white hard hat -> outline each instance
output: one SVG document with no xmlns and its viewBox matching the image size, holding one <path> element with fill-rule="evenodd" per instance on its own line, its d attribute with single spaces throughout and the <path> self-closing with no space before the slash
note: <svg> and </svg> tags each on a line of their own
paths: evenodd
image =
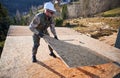
<svg viewBox="0 0 120 78">
<path fill-rule="evenodd" d="M 55 12 L 57 10 L 53 7 L 55 6 L 50 2 L 46 2 L 44 5 L 44 9 L 48 9 Z"/>
</svg>

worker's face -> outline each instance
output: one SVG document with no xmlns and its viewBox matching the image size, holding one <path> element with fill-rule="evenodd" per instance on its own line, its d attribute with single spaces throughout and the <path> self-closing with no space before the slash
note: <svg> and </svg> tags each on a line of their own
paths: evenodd
<svg viewBox="0 0 120 78">
<path fill-rule="evenodd" d="M 50 18 L 51 17 L 54 15 L 54 12 L 50 10 L 47 10 L 47 14 Z"/>
</svg>

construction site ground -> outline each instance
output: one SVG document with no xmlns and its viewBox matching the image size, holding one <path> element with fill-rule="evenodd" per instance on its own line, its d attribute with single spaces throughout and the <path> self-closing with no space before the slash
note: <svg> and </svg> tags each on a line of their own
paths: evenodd
<svg viewBox="0 0 120 78">
<path fill-rule="evenodd" d="M 119 73 L 120 73 L 120 67 L 112 63 L 108 63 L 100 65 L 92 66 L 76 67 L 72 68 L 68 68 L 58 56 L 58 58 L 54 58 L 50 56 L 49 55 L 49 51 L 47 45 L 43 39 L 41 39 L 40 47 L 39 47 L 37 55 L 38 62 L 36 63 L 32 63 L 31 57 L 32 55 L 32 44 L 33 46 L 32 37 L 32 32 L 29 31 L 28 26 L 24 27 L 18 26 L 18 29 L 11 28 L 13 29 L 9 30 L 7 38 L 5 42 L 5 46 L 2 53 L 0 61 L 0 78 L 112 78 Z M 79 33 L 75 32 L 72 29 L 59 27 L 57 28 L 56 28 L 58 35 L 59 39 L 63 39 L 66 40 L 62 37 L 66 37 L 69 35 L 74 35 Z M 110 43 L 114 44 L 116 38 L 116 34 L 118 33 L 116 33 L 112 35 L 107 37 L 102 38 L 101 41 L 106 42 L 107 42 L 108 45 Z M 93 45 L 94 46 L 97 44 Z"/>
</svg>

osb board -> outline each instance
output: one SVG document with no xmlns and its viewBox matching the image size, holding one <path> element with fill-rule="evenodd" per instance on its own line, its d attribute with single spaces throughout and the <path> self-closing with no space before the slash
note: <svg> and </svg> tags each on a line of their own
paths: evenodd
<svg viewBox="0 0 120 78">
<path fill-rule="evenodd" d="M 110 59 L 111 60 L 119 64 L 120 64 L 120 49 L 118 49 L 114 47 L 99 41 L 99 40 L 94 39 L 90 37 L 83 35 L 81 35 L 77 38 L 76 39 L 78 40 L 80 45 L 84 47 L 88 47 L 89 49 L 93 50 L 99 54 Z M 74 38 L 76 37 L 78 36 L 74 36 Z"/>
<path fill-rule="evenodd" d="M 23 27 L 24 30 L 24 26 L 19 27 L 14 26 L 14 32 L 11 33 L 15 35 L 12 35 L 7 37 L 2 55 L 0 59 L 0 78 L 73 78 L 71 77 L 78 78 L 92 78 L 96 77 L 101 78 L 113 78 L 119 71 L 120 73 L 120 69 L 115 65 L 111 63 L 104 64 L 96 66 L 88 66 L 76 68 L 69 68 L 65 66 L 63 62 L 58 58 L 54 58 L 50 56 L 49 55 L 49 51 L 47 45 L 44 41 L 45 40 L 41 39 L 41 46 L 39 47 L 37 55 L 38 63 L 32 63 L 31 60 L 31 52 L 33 43 L 32 43 L 32 32 L 30 32 L 29 36 L 25 34 L 27 33 L 19 28 Z M 102 46 L 98 46 L 100 43 L 99 41 L 93 39 L 88 37 L 84 35 L 79 34 L 68 28 L 62 27 L 64 28 L 59 27 L 61 28 L 56 28 L 59 39 L 66 42 L 72 43 L 76 45 L 80 45 L 79 44 L 83 46 L 89 47 L 94 50 L 102 52 L 102 54 L 106 55 L 110 54 L 105 52 L 111 51 L 112 52 L 110 53 L 118 51 L 118 50 L 115 51 L 115 48 L 108 46 L 110 45 L 106 45 L 103 43 L 101 43 L 101 45 Z M 114 54 L 115 53 L 111 54 L 115 58 Z M 29 30 L 28 28 L 25 29 Z M 118 58 L 117 56 L 116 58 Z M 23 32 L 20 32 L 21 31 Z M 18 33 L 15 33 L 16 32 Z M 93 44 L 94 43 L 96 44 Z M 119 54 L 118 55 L 119 57 Z"/>
<path fill-rule="evenodd" d="M 112 46 L 106 44 L 97 40 L 82 34 L 78 33 L 73 30 L 69 28 L 63 27 L 56 27 L 57 34 L 60 40 L 62 40 L 66 42 L 72 43 L 76 45 L 80 45 L 84 47 L 86 47 L 98 53 L 98 54 L 108 58 L 112 60 L 113 61 L 114 61 L 119 64 L 120 64 L 120 58 L 119 60 L 120 56 L 120 49 L 118 49 Z M 30 31 L 28 26 L 18 26 L 14 25 L 16 26 L 10 26 L 9 33 L 8 31 L 8 36 L 29 36 L 30 34 L 30 37 L 33 33 Z"/>
<path fill-rule="evenodd" d="M 0 60 L 0 74 L 0 78 L 29 78 L 31 77 L 26 77 L 27 73 L 26 72 L 22 73 L 24 72 L 22 71 L 26 71 L 27 66 L 34 64 L 32 62 L 32 53 L 33 41 L 31 36 L 8 36 L 6 39 L 4 47 Z M 48 47 L 46 43 L 42 38 L 41 41 L 41 45 L 38 49 L 37 56 L 37 60 L 43 62 L 47 60 L 53 59 L 50 55 L 49 57 L 49 52 L 50 54 Z M 2 76 L 4 75 L 6 77 L 1 77 Z"/>
<path fill-rule="evenodd" d="M 43 37 L 48 44 L 55 50 L 60 57 L 65 63 L 68 67 L 72 67 L 85 66 L 91 66 L 95 65 L 102 64 L 110 62 L 110 60 L 102 56 L 97 54 L 97 52 L 95 52 L 92 50 L 88 48 L 78 45 L 76 45 L 69 43 L 58 40 L 55 39 L 46 35 L 46 36 Z"/>
<path fill-rule="evenodd" d="M 10 36 L 30 36 L 34 33 L 30 31 L 29 26 L 23 26 L 15 25 L 11 25 L 10 27 L 7 35 Z M 56 28 L 57 35 L 71 35 L 80 34 L 76 32 L 73 32 L 75 31 L 65 27 L 56 27 L 55 30 Z M 52 35 L 51 30 L 50 32 L 50 28 L 48 28 L 48 32 Z"/>
<path fill-rule="evenodd" d="M 31 36 L 33 33 L 30 31 L 28 26 L 16 26 L 18 25 L 14 26 L 11 25 L 10 27 L 7 35 L 10 36 Z"/>
</svg>

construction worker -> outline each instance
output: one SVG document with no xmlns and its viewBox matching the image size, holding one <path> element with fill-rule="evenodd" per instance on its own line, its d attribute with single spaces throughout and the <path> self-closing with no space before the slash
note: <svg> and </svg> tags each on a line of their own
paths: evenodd
<svg viewBox="0 0 120 78">
<path fill-rule="evenodd" d="M 53 4 L 50 2 L 46 2 L 44 5 L 44 12 L 43 13 L 39 13 L 35 15 L 34 19 L 32 21 L 29 26 L 30 30 L 34 33 L 33 38 L 34 46 L 33 44 L 32 53 L 32 62 L 37 62 L 36 56 L 37 52 L 37 50 L 40 44 L 39 45 L 40 41 L 40 37 L 41 38 L 45 35 L 43 34 L 49 35 L 48 31 L 47 30 L 48 27 L 50 27 L 51 31 L 53 34 L 55 39 L 58 39 L 57 34 L 56 36 L 55 25 L 53 21 L 53 15 L 56 11 L 56 9 L 55 9 Z M 55 59 L 56 57 L 56 56 L 53 52 L 53 50 L 48 44 L 48 47 L 50 51 L 50 55 L 54 57 Z"/>
</svg>

